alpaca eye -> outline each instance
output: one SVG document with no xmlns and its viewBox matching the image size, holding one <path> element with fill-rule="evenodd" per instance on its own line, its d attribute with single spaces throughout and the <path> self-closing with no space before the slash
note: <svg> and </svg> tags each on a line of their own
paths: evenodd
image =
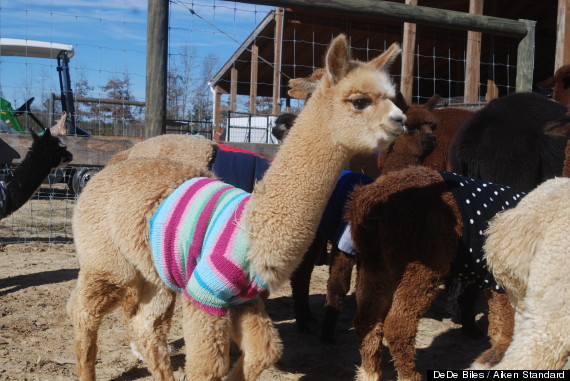
<svg viewBox="0 0 570 381">
<path fill-rule="evenodd" d="M 372 103 L 370 99 L 366 98 L 359 98 L 352 101 L 353 106 L 358 110 L 362 110 L 369 106 Z"/>
</svg>

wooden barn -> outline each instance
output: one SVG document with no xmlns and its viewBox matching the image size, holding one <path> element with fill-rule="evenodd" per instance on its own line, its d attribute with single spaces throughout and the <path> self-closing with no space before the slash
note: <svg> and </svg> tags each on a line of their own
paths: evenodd
<svg viewBox="0 0 570 381">
<path fill-rule="evenodd" d="M 271 114 L 278 115 L 288 108 L 290 100 L 287 93 L 289 79 L 307 76 L 315 69 L 322 66 L 323 54 L 332 37 L 340 33 L 348 34 L 355 57 L 364 60 L 377 55 L 393 42 L 399 42 L 404 50 L 402 56 L 392 68 L 392 74 L 408 101 L 421 103 L 437 92 L 447 103 L 459 106 L 481 105 L 491 99 L 517 91 L 517 77 L 521 71 L 528 71 L 527 84 L 521 89 L 539 91 L 535 84 L 553 75 L 555 69 L 570 62 L 570 48 L 567 41 L 570 30 L 565 20 L 570 8 L 570 0 L 520 1 L 498 0 L 427 0 L 367 1 L 397 8 L 401 15 L 387 17 L 369 16 L 361 10 L 341 13 L 332 10 L 314 9 L 304 4 L 310 3 L 316 6 L 323 1 L 265 1 L 248 1 L 268 5 L 294 4 L 286 8 L 277 8 L 269 13 L 217 73 L 210 84 L 215 91 L 214 124 L 220 126 L 220 112 L 224 110 L 236 111 L 237 95 L 249 97 L 249 113 L 258 115 L 258 101 L 260 97 L 273 99 Z M 525 22 L 533 41 L 526 49 L 531 58 L 521 63 L 520 39 L 502 31 L 512 24 Z M 496 29 L 491 33 L 456 28 L 453 24 L 466 14 L 473 16 L 484 25 L 496 23 Z M 427 21 L 415 24 L 400 21 L 407 17 L 404 5 L 411 5 L 422 10 L 421 14 Z M 223 95 L 229 96 L 228 106 L 222 106 L 221 100 Z M 454 11 L 451 15 L 443 14 L 439 10 Z M 490 16 L 479 20 L 477 15 Z"/>
</svg>

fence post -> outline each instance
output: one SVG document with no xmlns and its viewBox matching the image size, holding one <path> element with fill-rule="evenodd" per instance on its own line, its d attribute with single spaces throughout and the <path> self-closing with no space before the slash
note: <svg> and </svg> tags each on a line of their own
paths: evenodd
<svg viewBox="0 0 570 381">
<path fill-rule="evenodd" d="M 168 16 L 169 0 L 148 0 L 147 33 L 146 83 L 145 132 L 145 138 L 149 138 L 155 136 L 165 133 L 166 129 L 166 101 L 167 79 L 168 29 Z"/>
<path fill-rule="evenodd" d="M 516 92 L 525 92 L 532 91 L 535 49 L 535 35 L 536 21 L 528 20 L 518 20 L 525 24 L 527 29 L 527 34 L 519 41 L 517 55 Z"/>
</svg>

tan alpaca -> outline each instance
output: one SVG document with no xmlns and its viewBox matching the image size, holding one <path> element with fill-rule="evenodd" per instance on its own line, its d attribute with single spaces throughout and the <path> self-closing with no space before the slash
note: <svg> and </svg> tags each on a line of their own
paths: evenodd
<svg viewBox="0 0 570 381">
<path fill-rule="evenodd" d="M 385 71 L 387 66 L 400 52 L 398 45 L 393 45 L 383 54 L 367 63 L 351 60 L 345 35 L 341 35 L 332 42 L 326 56 L 326 74 L 296 122 L 298 127 L 291 132 L 262 181 L 258 184 L 244 212 L 243 229 L 248 232 L 250 243 L 248 262 L 259 277 L 272 291 L 285 282 L 299 263 L 312 240 L 327 200 L 343 167 L 355 152 L 385 147 L 403 132 L 404 115 L 388 98 L 394 96 L 394 87 Z M 74 326 L 77 373 L 82 381 L 95 379 L 96 345 L 97 333 L 102 317 L 122 303 L 130 333 L 155 380 L 174 380 L 166 340 L 173 313 L 175 294 L 162 280 L 155 269 L 149 245 L 149 219 L 162 201 L 187 179 L 201 176 L 212 177 L 210 173 L 194 166 L 161 158 L 122 158 L 95 175 L 79 198 L 73 220 L 74 235 L 80 266 L 78 281 L 68 303 L 68 310 Z M 243 352 L 226 380 L 255 380 L 265 368 L 277 361 L 281 354 L 281 344 L 277 331 L 266 313 L 262 301 L 229 307 L 229 313 L 221 316 L 209 314 L 186 297 L 182 297 L 184 338 L 186 346 L 186 371 L 188 380 L 220 380 L 229 372 L 229 345 L 232 338 Z"/>
</svg>

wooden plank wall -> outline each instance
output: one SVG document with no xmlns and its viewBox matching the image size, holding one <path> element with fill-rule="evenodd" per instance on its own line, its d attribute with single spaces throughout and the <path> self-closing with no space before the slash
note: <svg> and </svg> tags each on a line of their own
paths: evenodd
<svg viewBox="0 0 570 381">
<path fill-rule="evenodd" d="M 63 137 L 62 139 L 67 145 L 69 150 L 75 156 L 70 166 L 82 166 L 86 167 L 97 166 L 104 166 L 111 157 L 118 152 L 129 148 L 141 141 L 140 139 L 131 138 L 81 137 Z M 0 164 L 18 164 L 25 156 L 32 143 L 32 139 L 30 135 L 11 134 L 0 133 Z M 271 160 L 275 155 L 279 146 L 280 145 L 274 144 L 223 142 L 226 144 L 254 152 Z"/>
</svg>

